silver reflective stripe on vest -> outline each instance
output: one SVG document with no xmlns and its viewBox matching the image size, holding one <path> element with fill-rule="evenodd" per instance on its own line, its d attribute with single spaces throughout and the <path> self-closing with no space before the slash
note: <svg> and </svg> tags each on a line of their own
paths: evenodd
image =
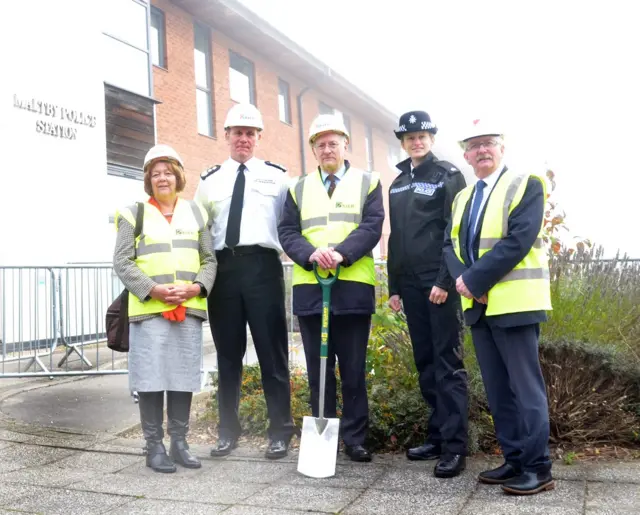
<svg viewBox="0 0 640 515">
<path fill-rule="evenodd" d="M 188 281 L 192 281 L 196 279 L 197 274 L 194 272 L 179 270 L 177 271 L 176 272 L 176 278 L 177 280 Z"/>
<path fill-rule="evenodd" d="M 147 255 L 157 253 L 170 253 L 172 248 L 171 245 L 166 243 L 162 243 L 146 244 L 144 235 L 141 235 L 136 251 L 136 255 L 139 256 Z"/>
<path fill-rule="evenodd" d="M 170 274 L 163 274 L 161 275 L 150 276 L 152 280 L 159 284 L 170 284 L 174 282 L 174 275 Z"/>
<path fill-rule="evenodd" d="M 203 218 L 202 214 L 196 202 L 192 200 L 193 201 L 188 201 L 190 205 L 199 228 L 199 230 L 202 230 L 205 226 L 205 222 Z"/>
<path fill-rule="evenodd" d="M 305 178 L 300 178 L 302 179 L 299 179 L 296 185 L 294 190 L 295 192 L 295 199 L 299 210 L 301 211 L 302 209 L 302 201 L 304 185 Z"/>
<path fill-rule="evenodd" d="M 363 175 L 361 187 L 361 192 L 360 213 L 363 210 L 368 194 L 372 179 L 372 174 L 369 172 L 363 172 Z M 358 223 L 360 222 L 355 222 Z"/>
<path fill-rule="evenodd" d="M 182 248 L 199 249 L 199 241 L 191 240 L 173 240 L 172 242 L 173 248 Z"/>
<path fill-rule="evenodd" d="M 301 230 L 309 229 L 309 228 L 317 226 L 326 226 L 328 222 L 328 219 L 325 215 L 320 217 L 316 217 L 305 220 L 301 220 Z"/>
<path fill-rule="evenodd" d="M 507 189 L 503 207 L 502 234 L 504 237 L 508 232 L 508 226 L 509 210 L 518 189 L 522 183 L 524 179 L 529 176 L 523 175 L 517 175 L 513 180 Z"/>
<path fill-rule="evenodd" d="M 484 250 L 488 250 L 493 248 L 502 238 L 480 238 L 479 243 L 479 249 Z M 543 244 L 542 238 L 537 238 L 534 242 L 533 247 L 538 249 L 542 248 Z"/>
<path fill-rule="evenodd" d="M 499 283 L 511 281 L 523 280 L 540 279 L 544 279 L 548 280 L 550 276 L 549 269 L 535 268 L 537 269 L 517 269 L 513 270 L 503 277 L 499 282 Z"/>
<path fill-rule="evenodd" d="M 345 213 L 329 213 L 329 222 L 346 222 L 359 224 L 362 218 L 361 214 Z"/>
</svg>

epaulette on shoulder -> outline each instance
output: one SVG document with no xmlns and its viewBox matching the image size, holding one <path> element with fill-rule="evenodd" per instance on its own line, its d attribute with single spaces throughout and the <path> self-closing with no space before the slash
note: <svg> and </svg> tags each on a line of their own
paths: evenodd
<svg viewBox="0 0 640 515">
<path fill-rule="evenodd" d="M 265 164 L 271 166 L 280 170 L 283 172 L 287 172 L 287 169 L 283 166 L 279 164 L 268 161 L 265 161 Z"/>
<path fill-rule="evenodd" d="M 463 173 L 459 170 L 460 169 L 448 161 L 440 160 L 439 160 L 434 163 L 441 168 L 446 171 L 447 175 L 452 175 L 456 173 Z"/>
<path fill-rule="evenodd" d="M 221 165 L 215 165 L 205 170 L 207 171 L 202 172 L 201 176 L 200 176 L 202 180 L 205 180 L 211 175 L 217 171 L 221 168 Z"/>
</svg>

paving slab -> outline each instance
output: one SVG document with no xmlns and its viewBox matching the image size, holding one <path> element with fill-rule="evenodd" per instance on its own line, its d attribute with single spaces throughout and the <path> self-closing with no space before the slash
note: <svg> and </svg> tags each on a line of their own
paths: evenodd
<svg viewBox="0 0 640 515">
<path fill-rule="evenodd" d="M 329 512 L 307 511 L 289 510 L 281 508 L 276 508 L 276 509 L 253 506 L 239 506 L 237 505 L 230 508 L 226 511 L 224 511 L 224 515 L 315 515 L 322 515 Z"/>
<path fill-rule="evenodd" d="M 397 491 L 368 490 L 340 514 L 349 515 L 394 515 L 424 513 L 431 515 L 449 515 L 459 513 L 467 499 L 468 495 L 447 495 L 426 491 L 420 493 Z"/>
<path fill-rule="evenodd" d="M 109 515 L 174 515 L 178 514 L 199 515 L 213 515 L 224 512 L 228 514 L 229 505 L 222 505 L 208 504 L 189 502 L 179 502 L 164 500 L 136 499 L 114 510 L 109 512 Z"/>
<path fill-rule="evenodd" d="M 619 483 L 624 482 L 633 483 L 640 486 L 640 461 L 633 462 L 618 462 L 596 463 L 588 467 L 588 480 L 593 481 L 614 482 Z"/>
<path fill-rule="evenodd" d="M 131 501 L 131 497 L 88 492 L 80 492 L 62 489 L 50 489 L 39 487 L 31 487 L 29 492 L 17 500 L 5 504 L 3 508 L 12 510 L 51 514 L 56 515 L 85 515 L 102 513 Z"/>
<path fill-rule="evenodd" d="M 395 490 L 418 493 L 426 491 L 435 492 L 447 495 L 461 494 L 465 494 L 473 490 L 477 482 L 477 474 L 470 471 L 464 471 L 461 475 L 454 478 L 442 479 L 434 477 L 433 472 L 433 465 L 428 467 L 416 465 L 411 467 L 394 467 L 386 471 L 370 488 L 391 491 Z"/>
<path fill-rule="evenodd" d="M 275 482 L 283 479 L 284 476 L 295 471 L 295 464 L 282 462 L 279 460 L 276 462 L 236 460 L 226 460 L 222 461 L 214 460 L 208 460 L 203 462 L 202 475 L 202 480 L 209 480 L 211 484 L 215 484 L 220 481 L 229 481 L 229 478 L 233 478 L 242 483 L 257 483 L 262 484 Z"/>
<path fill-rule="evenodd" d="M 70 456 L 73 456 L 77 451 L 70 450 L 51 447 L 26 445 L 14 445 L 0 450 L 0 473 L 10 472 L 16 470 L 53 463 Z"/>
<path fill-rule="evenodd" d="M 245 500 L 242 504 L 272 508 L 288 508 L 294 510 L 313 510 L 334 513 L 343 509 L 360 496 L 364 490 L 343 488 L 303 486 L 286 484 L 269 486 Z"/>
<path fill-rule="evenodd" d="M 55 464 L 33 467 L 0 474 L 0 483 L 11 483 L 57 487 L 63 487 L 87 480 L 89 478 L 102 477 L 102 473 L 98 471 L 83 469 L 75 469 L 59 467 Z"/>
<path fill-rule="evenodd" d="M 66 488 L 82 491 L 87 491 L 101 493 L 106 493 L 136 497 L 145 497 L 152 498 L 161 496 L 165 492 L 171 490 L 176 482 L 174 474 L 157 474 L 153 477 L 143 476 L 130 476 L 119 474 L 107 474 L 100 477 L 96 477 L 75 483 Z"/>
<path fill-rule="evenodd" d="M 485 506 L 486 510 L 493 509 L 498 512 L 523 513 L 547 513 L 543 510 L 562 509 L 573 512 L 582 513 L 585 501 L 585 481 L 571 481 L 555 480 L 555 489 L 531 496 L 523 496 L 511 495 L 504 492 L 499 485 L 490 485 L 478 484 L 470 499 L 470 506 Z M 469 510 L 469 514 L 474 513 Z"/>
<path fill-rule="evenodd" d="M 58 466 L 66 468 L 82 469 L 97 470 L 112 473 L 139 462 L 142 458 L 138 456 L 126 454 L 113 454 L 102 452 L 89 452 L 77 451 L 74 455 L 56 462 Z"/>
<path fill-rule="evenodd" d="M 588 482 L 587 485 L 586 504 L 587 512 L 592 513 L 596 511 L 611 511 L 617 513 L 640 513 L 640 485 L 629 483 L 610 483 Z"/>
<path fill-rule="evenodd" d="M 154 498 L 191 502 L 196 499 L 200 502 L 214 504 L 235 504 L 244 501 L 251 496 L 264 489 L 266 485 L 262 484 L 233 482 L 235 478 L 228 478 L 226 482 L 215 482 L 208 478 L 199 477 L 185 479 L 177 478 L 172 482 L 172 487 L 162 492 L 154 494 Z"/>
<path fill-rule="evenodd" d="M 387 466 L 373 466 L 370 464 L 360 464 L 352 466 L 343 464 L 336 465 L 336 476 L 321 479 L 311 478 L 303 475 L 297 471 L 297 465 L 294 464 L 291 468 L 290 472 L 280 478 L 279 483 L 295 485 L 299 485 L 323 487 L 333 487 L 363 489 L 369 487 L 376 483 L 379 479 L 387 470 Z"/>
<path fill-rule="evenodd" d="M 193 469 L 185 468 L 179 465 L 176 466 L 176 472 L 171 474 L 163 474 L 155 472 L 151 468 L 146 466 L 146 461 L 144 457 L 131 465 L 122 469 L 117 472 L 119 475 L 156 478 L 164 476 L 175 478 L 183 478 L 187 479 L 201 475 L 207 469 L 206 465 L 199 469 Z"/>
</svg>

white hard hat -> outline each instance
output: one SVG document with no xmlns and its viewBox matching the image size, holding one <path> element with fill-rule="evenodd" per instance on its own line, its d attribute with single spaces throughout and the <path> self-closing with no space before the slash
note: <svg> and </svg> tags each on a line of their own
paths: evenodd
<svg viewBox="0 0 640 515">
<path fill-rule="evenodd" d="M 486 122 L 480 119 L 475 119 L 466 127 L 459 142 L 461 147 L 465 148 L 465 142 L 470 139 L 482 136 L 493 136 L 504 137 L 504 134 L 498 126 L 494 125 L 490 122 Z"/>
<path fill-rule="evenodd" d="M 335 132 L 344 135 L 349 141 L 350 135 L 345 125 L 342 117 L 332 114 L 321 114 L 314 119 L 310 127 L 309 134 L 309 143 L 313 144 L 314 140 L 321 134 L 327 132 Z"/>
<path fill-rule="evenodd" d="M 263 122 L 261 114 L 255 106 L 251 104 L 236 104 L 228 111 L 224 126 L 225 130 L 231 127 L 252 127 L 263 131 Z"/>
<path fill-rule="evenodd" d="M 150 149 L 147 153 L 144 159 L 144 167 L 145 171 L 148 165 L 148 164 L 157 159 L 162 158 L 166 158 L 174 160 L 178 163 L 184 168 L 183 162 L 179 155 L 173 148 L 168 145 L 162 144 L 157 144 Z"/>
</svg>

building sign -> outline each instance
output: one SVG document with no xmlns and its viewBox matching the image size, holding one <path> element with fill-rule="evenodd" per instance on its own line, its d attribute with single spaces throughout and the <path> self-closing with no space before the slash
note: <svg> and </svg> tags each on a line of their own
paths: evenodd
<svg viewBox="0 0 640 515">
<path fill-rule="evenodd" d="M 40 116 L 36 121 L 35 128 L 36 132 L 38 133 L 69 140 L 77 140 L 78 126 L 82 126 L 92 128 L 96 127 L 96 116 L 75 109 L 46 102 L 35 98 L 23 99 L 14 93 L 14 107 L 28 111 Z"/>
</svg>

